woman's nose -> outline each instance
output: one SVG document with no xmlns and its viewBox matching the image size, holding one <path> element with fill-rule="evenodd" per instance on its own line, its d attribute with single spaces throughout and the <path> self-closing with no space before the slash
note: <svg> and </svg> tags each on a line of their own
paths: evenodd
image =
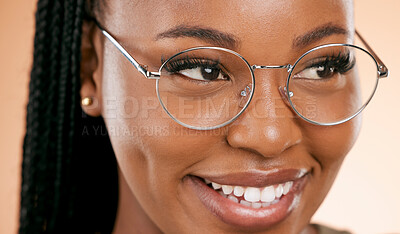
<svg viewBox="0 0 400 234">
<path fill-rule="evenodd" d="M 248 107 L 236 121 L 230 125 L 228 132 L 227 139 L 228 143 L 233 147 L 259 153 L 265 157 L 273 157 L 280 154 L 289 148 L 300 143 L 302 139 L 302 134 L 300 126 L 297 122 L 296 116 L 290 107 L 286 103 L 279 90 L 278 82 L 272 82 L 267 80 L 266 82 L 256 84 L 255 92 L 252 100 Z"/>
</svg>

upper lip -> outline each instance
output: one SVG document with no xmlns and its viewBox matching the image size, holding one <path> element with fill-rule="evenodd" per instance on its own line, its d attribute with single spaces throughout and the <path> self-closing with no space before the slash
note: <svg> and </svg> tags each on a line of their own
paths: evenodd
<svg viewBox="0 0 400 234">
<path fill-rule="evenodd" d="M 233 172 L 224 174 L 220 174 L 212 175 L 208 173 L 206 174 L 194 174 L 194 175 L 211 181 L 219 184 L 226 185 L 240 186 L 259 187 L 265 187 L 271 185 L 278 184 L 290 181 L 294 181 L 302 177 L 308 173 L 307 169 L 292 169 L 275 169 L 267 171 L 255 170 L 243 172 Z"/>
</svg>

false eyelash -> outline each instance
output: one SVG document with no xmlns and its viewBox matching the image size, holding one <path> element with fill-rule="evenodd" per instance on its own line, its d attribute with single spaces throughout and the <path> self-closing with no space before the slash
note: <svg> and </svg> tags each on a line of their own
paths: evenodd
<svg viewBox="0 0 400 234">
<path fill-rule="evenodd" d="M 219 61 L 211 61 L 210 59 L 206 58 L 196 57 L 192 57 L 186 56 L 185 58 L 181 58 L 174 60 L 174 59 L 170 61 L 166 64 L 165 68 L 167 71 L 172 73 L 182 71 L 182 70 L 191 69 L 199 67 L 203 67 L 218 68 L 219 64 L 220 64 Z M 161 58 L 161 62 L 163 63 L 165 62 L 164 58 Z"/>
<path fill-rule="evenodd" d="M 339 54 L 326 57 L 325 60 L 319 62 L 313 63 L 313 64 L 309 66 L 309 68 L 316 67 L 333 67 L 338 73 L 343 74 L 347 72 L 352 69 L 355 65 L 356 63 L 355 59 L 351 59 L 351 57 L 350 53 L 343 54 L 342 52 L 339 52 Z"/>
</svg>

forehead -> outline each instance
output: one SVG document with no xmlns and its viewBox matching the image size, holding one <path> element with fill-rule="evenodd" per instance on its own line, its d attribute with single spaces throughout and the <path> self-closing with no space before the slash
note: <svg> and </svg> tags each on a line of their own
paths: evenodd
<svg viewBox="0 0 400 234">
<path fill-rule="evenodd" d="M 176 26 L 178 24 L 197 25 L 206 26 L 229 32 L 234 33 L 240 37 L 246 37 L 249 32 L 260 34 L 267 34 L 271 37 L 283 31 L 288 30 L 299 33 L 307 31 L 318 25 L 330 22 L 334 22 L 346 27 L 352 27 L 352 0 L 346 0 L 232 0 L 138 0 L 134 1 L 130 0 L 115 0 L 107 2 L 107 22 L 116 26 L 122 31 L 131 31 L 140 32 L 144 36 L 159 33 L 163 30 Z"/>
<path fill-rule="evenodd" d="M 290 55 L 294 57 L 310 49 L 312 45 L 292 51 L 292 46 L 296 39 L 324 25 L 332 24 L 351 32 L 353 28 L 353 6 L 352 0 L 225 0 L 141 0 L 134 1 L 128 0 L 113 0 L 106 3 L 105 10 L 105 26 L 123 42 L 129 49 L 134 47 L 137 55 L 141 51 L 153 54 L 172 54 L 181 50 L 197 46 L 206 46 L 211 44 L 202 44 L 202 41 L 184 38 L 176 40 L 157 40 L 157 36 L 180 25 L 189 26 L 197 26 L 220 31 L 233 36 L 239 41 L 239 48 L 233 48 L 248 59 L 249 54 L 257 61 L 268 57 L 276 62 L 287 63 L 286 58 Z M 352 39 L 342 36 L 319 42 L 322 43 L 348 43 Z"/>
</svg>

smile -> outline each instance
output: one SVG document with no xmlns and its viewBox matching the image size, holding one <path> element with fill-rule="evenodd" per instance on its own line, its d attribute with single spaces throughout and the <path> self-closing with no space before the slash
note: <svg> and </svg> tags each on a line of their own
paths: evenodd
<svg viewBox="0 0 400 234">
<path fill-rule="evenodd" d="M 212 188 L 224 197 L 248 207 L 256 208 L 267 207 L 276 203 L 279 202 L 280 198 L 285 195 L 289 192 L 293 185 L 293 181 L 289 181 L 284 183 L 273 185 L 261 188 L 239 186 L 221 185 L 217 183 L 205 179 L 205 183 L 209 185 L 210 188 Z"/>
<path fill-rule="evenodd" d="M 224 223 L 234 227 L 252 231 L 265 229 L 285 220 L 298 205 L 301 199 L 301 195 L 308 178 L 308 170 L 286 169 L 269 172 L 250 172 L 219 175 L 189 175 L 185 177 L 184 183 L 199 200 L 208 211 Z"/>
</svg>

